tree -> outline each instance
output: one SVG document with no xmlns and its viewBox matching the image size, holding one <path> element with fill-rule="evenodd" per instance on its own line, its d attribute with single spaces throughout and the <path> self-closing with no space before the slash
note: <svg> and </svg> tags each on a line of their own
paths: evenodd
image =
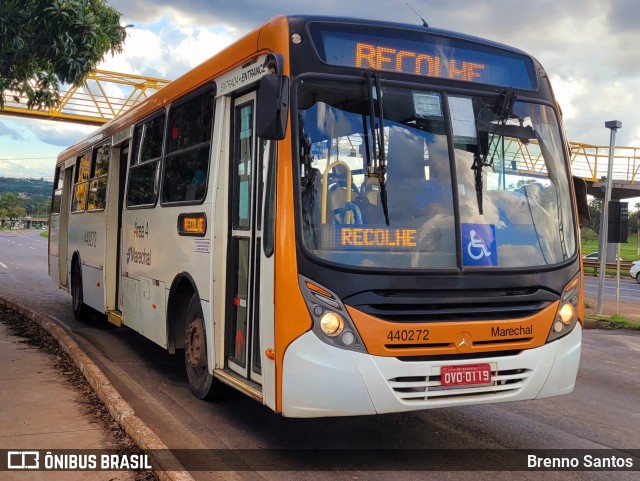
<svg viewBox="0 0 640 481">
<path fill-rule="evenodd" d="M 593 197 L 588 203 L 590 218 L 590 222 L 588 226 L 597 233 L 599 234 L 600 230 L 600 221 L 603 203 L 603 199 Z"/>
<path fill-rule="evenodd" d="M 120 25 L 121 13 L 106 4 L 104 0 L 0 0 L 0 92 L 0 111 L 4 106 L 5 96 L 17 102 L 20 95 L 26 95 L 28 108 L 49 108 L 55 106 L 60 99 L 59 90 L 61 84 L 79 85 L 86 75 L 95 68 L 107 53 L 120 53 L 126 36 L 126 27 Z"/>
<path fill-rule="evenodd" d="M 19 196 L 10 192 L 3 195 L 0 199 L 0 213 L 3 223 L 5 218 L 9 219 L 11 226 L 14 226 L 19 217 L 26 215 L 26 209 L 21 205 Z"/>
</svg>

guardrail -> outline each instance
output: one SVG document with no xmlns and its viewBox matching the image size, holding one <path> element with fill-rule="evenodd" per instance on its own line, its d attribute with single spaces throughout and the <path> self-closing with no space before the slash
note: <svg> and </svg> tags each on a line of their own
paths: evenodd
<svg viewBox="0 0 640 481">
<path fill-rule="evenodd" d="M 600 267 L 600 261 L 596 260 L 586 259 L 582 259 L 583 267 L 587 268 L 593 268 L 597 274 Z M 628 275 L 630 269 L 633 261 L 620 261 L 620 267 L 621 275 Z M 610 269 L 615 270 L 617 267 L 617 263 L 606 263 L 606 269 Z"/>
</svg>

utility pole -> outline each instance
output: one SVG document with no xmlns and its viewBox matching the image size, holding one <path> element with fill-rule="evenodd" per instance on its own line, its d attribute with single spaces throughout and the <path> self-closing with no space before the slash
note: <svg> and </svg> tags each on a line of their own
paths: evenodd
<svg viewBox="0 0 640 481">
<path fill-rule="evenodd" d="M 637 256 L 639 256 L 640 258 L 640 203 L 635 203 L 637 218 Z"/>
<path fill-rule="evenodd" d="M 605 127 L 610 129 L 610 140 L 608 166 L 606 182 L 605 198 L 602 205 L 600 233 L 599 256 L 600 263 L 599 282 L 597 305 L 597 315 L 603 315 L 604 290 L 604 285 L 606 266 L 606 252 L 608 241 L 608 209 L 611 196 L 612 175 L 616 133 L 618 129 L 622 127 L 622 122 L 614 120 L 605 122 Z"/>
</svg>

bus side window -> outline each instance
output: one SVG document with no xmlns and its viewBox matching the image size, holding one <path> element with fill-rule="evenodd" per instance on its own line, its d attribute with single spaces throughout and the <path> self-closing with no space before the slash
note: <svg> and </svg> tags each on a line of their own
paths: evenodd
<svg viewBox="0 0 640 481">
<path fill-rule="evenodd" d="M 62 190 L 64 183 L 64 168 L 60 166 L 57 166 L 55 172 L 54 188 L 53 193 L 51 205 L 51 214 L 59 214 L 61 209 Z"/>
<path fill-rule="evenodd" d="M 87 211 L 104 210 L 106 203 L 106 196 L 111 148 L 111 144 L 105 144 L 94 150 L 91 172 L 92 171 L 89 188 Z"/>
<path fill-rule="evenodd" d="M 72 206 L 71 211 L 75 213 L 78 212 L 84 212 L 86 209 L 88 184 L 90 171 L 91 159 L 91 152 L 88 152 L 78 158 L 76 162 L 74 184 L 72 200 Z"/>
<path fill-rule="evenodd" d="M 168 124 L 168 135 L 165 155 L 162 185 L 162 203 L 194 202 L 198 203 L 204 200 L 206 193 L 214 113 L 214 90 L 210 89 L 172 108 L 170 112 Z"/>
<path fill-rule="evenodd" d="M 133 150 L 127 186 L 126 203 L 127 207 L 154 207 L 157 197 L 157 174 L 161 156 L 164 136 L 165 119 L 166 115 L 162 112 L 144 123 L 137 125 L 134 130 Z"/>
</svg>

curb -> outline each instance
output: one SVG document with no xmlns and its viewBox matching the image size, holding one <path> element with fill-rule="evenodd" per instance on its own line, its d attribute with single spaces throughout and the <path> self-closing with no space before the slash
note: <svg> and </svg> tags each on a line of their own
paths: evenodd
<svg viewBox="0 0 640 481">
<path fill-rule="evenodd" d="M 123 398 L 100 369 L 79 346 L 66 329 L 50 317 L 27 308 L 19 303 L 0 297 L 0 304 L 15 311 L 36 323 L 51 335 L 71 358 L 106 407 L 113 418 L 140 449 L 145 450 L 151 450 L 150 455 L 155 463 L 161 470 L 155 472 L 161 481 L 195 481 L 192 477 L 153 431 L 137 416 L 132 408 Z"/>
</svg>

